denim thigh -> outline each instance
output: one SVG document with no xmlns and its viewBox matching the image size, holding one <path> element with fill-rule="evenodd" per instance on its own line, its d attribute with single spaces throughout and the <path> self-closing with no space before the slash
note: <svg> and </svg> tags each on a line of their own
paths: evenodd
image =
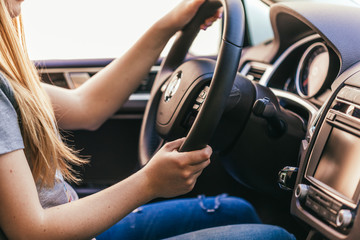
<svg viewBox="0 0 360 240">
<path fill-rule="evenodd" d="M 251 204 L 243 199 L 235 197 L 229 197 L 225 194 L 214 197 L 209 197 L 199 196 L 198 198 L 170 200 L 145 205 L 135 210 L 115 225 L 97 237 L 98 240 L 105 239 L 134 239 L 138 240 L 145 239 L 162 239 L 202 229 L 233 224 L 254 223 L 260 223 L 260 220 Z"/>
<path fill-rule="evenodd" d="M 230 225 L 224 226 L 205 229 L 196 231 L 172 237 L 165 240 L 238 240 L 236 239 L 243 240 L 297 240 L 294 236 L 282 228 L 276 226 L 261 224 L 241 224 L 237 225 Z"/>
</svg>

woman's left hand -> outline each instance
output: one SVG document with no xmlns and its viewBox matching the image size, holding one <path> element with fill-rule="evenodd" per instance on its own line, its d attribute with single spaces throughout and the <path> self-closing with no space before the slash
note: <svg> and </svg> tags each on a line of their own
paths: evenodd
<svg viewBox="0 0 360 240">
<path fill-rule="evenodd" d="M 180 30 L 190 22 L 196 14 L 200 7 L 200 6 L 206 2 L 206 0 L 184 0 L 178 5 L 164 17 L 169 25 L 173 27 L 174 27 L 176 31 Z M 222 8 L 219 8 L 215 15 L 205 20 L 203 24 L 202 24 L 200 28 L 204 30 L 205 30 L 210 26 L 218 19 L 222 17 Z"/>
</svg>

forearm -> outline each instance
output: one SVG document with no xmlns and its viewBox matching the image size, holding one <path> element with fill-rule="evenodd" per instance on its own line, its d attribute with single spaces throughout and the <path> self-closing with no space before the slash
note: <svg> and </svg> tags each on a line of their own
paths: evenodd
<svg viewBox="0 0 360 240">
<path fill-rule="evenodd" d="M 50 96 L 53 102 L 54 107 L 59 126 L 65 129 L 95 129 L 100 126 L 103 122 L 115 113 L 128 98 L 131 93 L 138 87 L 140 83 L 147 75 L 171 37 L 189 23 L 205 0 L 183 0 L 180 4 L 151 27 L 135 44 L 127 53 L 120 58 L 115 60 L 101 71 L 76 90 L 66 92 L 63 98 L 58 90 L 56 94 L 54 94 L 50 91 Z M 212 22 L 221 15 L 218 14 L 216 18 L 210 18 L 210 22 Z M 57 97 L 51 96 L 57 95 Z"/>
<path fill-rule="evenodd" d="M 71 203 L 45 210 L 45 216 L 44 220 L 47 224 L 46 234 L 43 235 L 44 239 L 89 239 L 99 234 L 124 217 L 137 207 L 144 204 L 153 198 L 153 194 L 147 190 L 148 188 L 146 179 L 140 174 L 135 174 L 127 179 L 107 189 L 95 194 Z"/>
<path fill-rule="evenodd" d="M 153 194 L 148 189 L 147 182 L 141 174 L 135 174 L 127 179 L 107 189 L 82 199 L 69 203 L 46 209 L 40 207 L 32 208 L 35 206 L 32 202 L 28 202 L 28 209 L 17 215 L 18 219 L 8 219 L 5 225 L 1 226 L 9 239 L 90 239 L 99 234 L 124 217 L 137 207 L 144 204 L 153 198 Z"/>
</svg>

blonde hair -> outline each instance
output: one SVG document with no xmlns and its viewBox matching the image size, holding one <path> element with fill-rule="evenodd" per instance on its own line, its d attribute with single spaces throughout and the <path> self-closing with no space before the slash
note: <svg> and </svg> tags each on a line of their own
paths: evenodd
<svg viewBox="0 0 360 240">
<path fill-rule="evenodd" d="M 71 165 L 80 165 L 87 162 L 76 156 L 75 152 L 65 145 L 59 137 L 55 119 L 54 112 L 49 99 L 40 84 L 40 78 L 34 65 L 30 60 L 26 50 L 21 16 L 14 18 L 11 17 L 6 6 L 5 0 L 0 0 L 0 70 L 8 79 L 10 84 L 14 91 L 15 98 L 19 107 L 20 116 L 19 121 L 25 147 L 24 151 L 27 158 L 35 181 L 49 187 L 54 185 L 56 169 L 60 170 L 65 179 L 75 182 L 79 180 Z"/>
</svg>

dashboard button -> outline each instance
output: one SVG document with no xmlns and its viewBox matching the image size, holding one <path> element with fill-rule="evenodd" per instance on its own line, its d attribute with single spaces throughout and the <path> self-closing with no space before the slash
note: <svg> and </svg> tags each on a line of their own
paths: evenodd
<svg viewBox="0 0 360 240">
<path fill-rule="evenodd" d="M 328 200 L 322 196 L 320 195 L 315 195 L 315 199 L 313 200 L 315 200 L 323 206 L 326 207 L 331 207 L 332 203 Z"/>
<path fill-rule="evenodd" d="M 330 215 L 330 212 L 326 209 L 324 207 L 320 207 L 319 211 L 319 215 L 326 219 L 329 219 Z"/>
<path fill-rule="evenodd" d="M 205 99 L 198 97 L 196 100 L 196 101 L 198 104 L 202 104 L 205 100 Z"/>
<path fill-rule="evenodd" d="M 204 100 L 206 98 L 207 92 L 204 90 L 203 89 L 199 95 L 199 98 L 203 98 Z"/>
<path fill-rule="evenodd" d="M 331 209 L 336 210 L 334 211 L 339 212 L 342 206 L 340 203 L 334 202 L 333 202 L 331 206 Z"/>
<path fill-rule="evenodd" d="M 317 213 L 319 213 L 320 209 L 320 205 L 318 204 L 310 198 L 308 197 L 307 196 L 305 203 L 305 205 Z"/>
<path fill-rule="evenodd" d="M 336 221 L 337 215 L 330 213 L 328 219 L 330 222 L 336 224 Z"/>
<path fill-rule="evenodd" d="M 308 197 L 307 199 L 306 197 L 305 206 L 306 206 L 312 209 L 313 201 Z"/>
<path fill-rule="evenodd" d="M 314 202 L 313 201 L 312 208 L 316 213 L 319 213 L 320 211 L 320 205 Z"/>
<path fill-rule="evenodd" d="M 193 106 L 193 110 L 194 110 L 198 111 L 200 107 L 200 105 L 198 104 L 194 104 Z"/>
</svg>

